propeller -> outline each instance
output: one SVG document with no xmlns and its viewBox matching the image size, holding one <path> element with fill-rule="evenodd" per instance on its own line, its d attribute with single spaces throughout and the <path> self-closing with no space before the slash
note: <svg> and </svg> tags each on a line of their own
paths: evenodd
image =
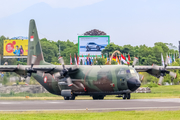
<svg viewBox="0 0 180 120">
<path fill-rule="evenodd" d="M 166 69 L 168 62 L 169 58 L 167 57 L 166 56 L 165 64 L 164 68 L 161 68 L 161 67 L 154 64 L 152 66 L 153 69 L 158 70 L 160 71 L 160 75 L 158 83 L 158 85 L 162 85 L 162 81 L 164 80 L 164 76 L 167 74 L 169 74 L 171 77 L 176 78 L 177 77 L 176 73 L 169 71 L 166 70 Z"/>
<path fill-rule="evenodd" d="M 27 72 L 26 83 L 29 84 L 32 73 L 35 73 L 37 71 L 34 71 L 33 67 L 35 62 L 37 58 L 37 56 L 33 55 L 32 54 L 31 61 L 31 67 L 27 69 Z"/>
<path fill-rule="evenodd" d="M 137 56 L 136 58 L 135 56 L 133 62 L 132 67 L 134 67 L 135 66 L 138 60 Z"/>
<path fill-rule="evenodd" d="M 60 77 L 61 75 L 64 76 L 66 83 L 67 81 L 68 86 L 72 86 L 73 84 L 71 78 L 69 76 L 69 70 L 65 68 L 64 63 L 63 57 L 59 57 L 58 61 L 59 59 L 59 64 L 60 62 L 63 67 L 63 69 L 61 73 L 56 73 L 55 72 L 54 77 Z"/>
<path fill-rule="evenodd" d="M 29 84 L 32 73 L 35 73 L 37 71 L 34 71 L 33 67 L 35 62 L 37 58 L 35 55 L 32 55 L 31 60 L 31 67 L 28 68 L 23 66 L 24 65 L 18 65 L 17 69 L 25 71 L 27 71 L 27 75 L 25 76 L 26 80 L 25 80 L 27 84 Z"/>
</svg>

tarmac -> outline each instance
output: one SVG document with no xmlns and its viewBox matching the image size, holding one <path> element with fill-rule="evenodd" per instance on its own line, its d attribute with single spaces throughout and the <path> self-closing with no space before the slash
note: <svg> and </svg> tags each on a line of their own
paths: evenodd
<svg viewBox="0 0 180 120">
<path fill-rule="evenodd" d="M 67 100 L 69 101 L 61 100 L 25 100 L 20 101 L 16 100 L 0 100 L 0 111 L 42 111 L 61 110 L 82 110 L 99 111 L 103 111 L 105 110 L 110 111 L 123 110 L 121 111 L 134 110 L 180 110 L 180 99 L 178 98 L 174 99 L 141 99 L 121 100 Z"/>
</svg>

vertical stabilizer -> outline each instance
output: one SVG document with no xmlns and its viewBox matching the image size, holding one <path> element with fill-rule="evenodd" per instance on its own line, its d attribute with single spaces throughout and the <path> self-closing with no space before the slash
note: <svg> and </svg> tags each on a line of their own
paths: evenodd
<svg viewBox="0 0 180 120">
<path fill-rule="evenodd" d="M 37 57 L 37 58 L 34 64 L 35 65 L 40 65 L 45 64 L 43 55 L 40 42 L 38 35 L 36 26 L 35 21 L 36 20 L 31 19 L 30 22 L 29 26 L 29 30 L 28 45 L 28 57 L 27 64 L 30 65 L 31 63 L 31 59 L 32 55 L 38 56 Z"/>
</svg>

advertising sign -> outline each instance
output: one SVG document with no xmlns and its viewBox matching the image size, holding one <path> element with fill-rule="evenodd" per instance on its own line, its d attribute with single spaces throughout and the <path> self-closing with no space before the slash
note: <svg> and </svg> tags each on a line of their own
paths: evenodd
<svg viewBox="0 0 180 120">
<path fill-rule="evenodd" d="M 28 40 L 4 40 L 3 49 L 3 57 L 6 58 L 27 58 L 28 52 Z"/>
<path fill-rule="evenodd" d="M 85 56 L 90 55 L 101 55 L 101 52 L 110 42 L 109 36 L 105 35 L 106 36 L 78 36 L 78 54 L 81 55 Z"/>
</svg>

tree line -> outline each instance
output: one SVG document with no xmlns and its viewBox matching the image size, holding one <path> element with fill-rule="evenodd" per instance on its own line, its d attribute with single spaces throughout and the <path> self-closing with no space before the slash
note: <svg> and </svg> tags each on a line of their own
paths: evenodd
<svg viewBox="0 0 180 120">
<path fill-rule="evenodd" d="M 167 54 L 176 55 L 176 61 L 171 65 L 175 65 L 179 66 L 178 51 L 174 49 L 175 47 L 173 44 L 169 43 L 156 42 L 153 47 L 150 47 L 146 45 L 133 46 L 129 45 L 120 46 L 113 43 L 111 43 L 105 47 L 106 48 L 102 50 L 102 54 L 105 55 L 109 54 L 111 55 L 115 50 L 119 50 L 122 54 L 126 55 L 130 54 L 131 58 L 131 62 L 129 63 L 132 63 L 133 59 L 133 57 L 138 57 L 139 59 L 138 65 L 150 65 L 154 64 L 161 65 L 161 52 L 163 55 L 164 59 L 164 61 Z M 62 56 L 66 65 L 70 65 L 70 53 L 71 55 L 73 64 L 75 64 L 74 55 L 74 54 L 78 55 L 78 43 L 74 43 L 68 40 L 66 41 L 57 40 L 59 41 L 48 40 L 44 38 L 40 40 L 41 45 L 45 61 L 51 63 L 56 64 L 60 63 L 58 61 L 58 56 Z M 0 36 L 0 46 L 1 52 L 0 50 L 1 58 L 1 64 L 4 64 L 4 62 L 8 62 L 9 66 L 10 65 L 24 64 L 23 65 L 27 64 L 27 59 L 20 59 L 20 61 L 14 58 L 8 58 L 10 59 L 4 58 L 3 60 L 3 40 L 7 39 L 9 39 L 4 36 Z M 146 83 L 148 82 L 152 82 L 157 83 L 158 79 L 152 76 L 150 76 L 145 73 L 143 73 L 146 77 Z M 102 58 L 97 58 L 96 62 L 93 64 L 98 65 L 105 65 L 107 60 L 106 61 L 106 57 Z M 174 71 L 177 73 L 177 77 L 175 80 L 175 84 L 178 84 L 180 79 L 179 71 Z M 165 81 L 169 82 L 170 83 L 171 81 L 170 76 L 167 75 L 167 77 L 165 77 Z M 112 61 L 112 64 L 118 64 L 114 61 Z M 60 53 L 59 55 L 59 51 L 60 49 Z"/>
<path fill-rule="evenodd" d="M 138 57 L 139 59 L 138 65 L 152 65 L 153 63 L 159 65 L 161 65 L 161 52 L 163 55 L 165 61 L 165 57 L 170 54 L 176 55 L 176 58 L 178 58 L 178 50 L 170 49 L 175 47 L 170 43 L 166 43 L 158 42 L 153 44 L 155 45 L 152 47 L 150 47 L 146 45 L 133 46 L 129 45 L 120 46 L 113 43 L 111 43 L 105 47 L 106 48 L 102 50 L 102 54 L 105 56 L 108 55 L 108 58 L 115 50 L 119 50 L 123 55 L 127 55 L 130 54 L 131 58 L 132 61 L 133 59 L 133 57 Z M 73 64 L 75 64 L 74 58 L 74 54 L 78 55 L 78 43 L 76 43 L 76 44 L 68 40 L 67 41 L 63 41 L 59 40 L 55 42 L 56 41 L 50 40 L 46 40 L 48 39 L 44 38 L 40 40 L 41 45 L 45 61 L 47 62 L 54 63 L 58 63 L 58 58 L 61 54 L 64 60 L 67 65 L 71 64 L 70 63 L 70 53 L 71 55 Z M 18 60 L 13 58 L 11 59 L 6 59 L 8 58 L 3 59 L 3 40 L 7 39 L 9 39 L 4 36 L 1 36 L 0 39 L 0 46 L 1 52 L 0 50 L 1 58 L 1 64 L 4 64 L 2 63 L 7 62 L 12 65 L 16 65 L 20 63 L 22 64 L 26 64 L 27 59 L 20 59 L 20 61 L 16 61 Z M 101 63 L 101 64 L 105 64 L 106 63 L 97 62 L 96 64 Z M 59 49 L 60 50 L 60 54 L 59 56 Z"/>
</svg>

